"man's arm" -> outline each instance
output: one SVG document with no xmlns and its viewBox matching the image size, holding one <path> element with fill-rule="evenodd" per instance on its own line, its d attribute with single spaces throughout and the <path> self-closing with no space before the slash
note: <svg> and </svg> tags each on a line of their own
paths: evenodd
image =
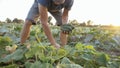
<svg viewBox="0 0 120 68">
<path fill-rule="evenodd" d="M 68 15 L 69 11 L 70 10 L 64 9 L 62 17 L 62 24 L 67 24 L 68 19 Z"/>
<path fill-rule="evenodd" d="M 68 19 L 68 15 L 69 11 L 70 10 L 64 9 L 62 17 L 62 24 L 67 24 Z M 67 34 L 66 34 L 62 32 L 60 34 L 60 39 L 62 47 L 63 46 L 67 44 Z"/>
<path fill-rule="evenodd" d="M 39 4 L 39 12 L 41 23 L 45 33 L 51 44 L 57 48 L 59 48 L 59 46 L 56 42 L 52 35 L 51 31 L 48 25 L 48 13 L 46 12 L 48 12 L 47 8 Z"/>
</svg>

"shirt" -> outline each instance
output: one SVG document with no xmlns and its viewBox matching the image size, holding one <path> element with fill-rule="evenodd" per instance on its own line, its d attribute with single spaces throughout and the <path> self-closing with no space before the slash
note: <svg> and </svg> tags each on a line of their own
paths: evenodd
<svg viewBox="0 0 120 68">
<path fill-rule="evenodd" d="M 44 6 L 47 7 L 48 11 L 50 11 L 61 10 L 63 8 L 70 10 L 73 4 L 74 0 L 64 0 L 66 1 L 62 4 L 58 5 L 54 4 L 55 3 L 51 0 L 38 0 L 39 3 Z"/>
</svg>

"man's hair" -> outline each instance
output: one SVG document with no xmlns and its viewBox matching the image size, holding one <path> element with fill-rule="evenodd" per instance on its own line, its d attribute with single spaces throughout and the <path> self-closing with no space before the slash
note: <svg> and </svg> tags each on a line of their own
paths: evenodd
<svg viewBox="0 0 120 68">
<path fill-rule="evenodd" d="M 53 0 L 53 2 L 63 3 L 64 0 Z"/>
</svg>

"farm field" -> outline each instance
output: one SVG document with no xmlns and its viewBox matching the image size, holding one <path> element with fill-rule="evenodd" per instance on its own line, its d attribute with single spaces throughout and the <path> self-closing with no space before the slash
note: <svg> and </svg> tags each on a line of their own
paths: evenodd
<svg viewBox="0 0 120 68">
<path fill-rule="evenodd" d="M 75 28 L 72 32 L 72 33 L 68 35 L 68 44 L 64 47 L 59 48 L 61 49 L 57 49 L 51 46 L 47 38 L 44 33 L 43 28 L 42 30 L 41 24 L 32 26 L 31 32 L 29 37 L 24 45 L 20 45 L 19 43 L 20 39 L 20 34 L 22 27 L 23 24 L 22 23 L 16 24 L 18 23 L 0 23 L 0 68 L 120 68 L 120 28 L 118 27 L 104 27 L 100 26 L 94 27 L 85 27 L 77 25 L 72 25 L 76 27 Z M 51 30 L 53 35 L 57 41 L 59 44 L 60 42 L 59 36 L 60 28 L 60 27 L 52 25 L 50 25 Z M 13 47 L 14 51 L 10 52 L 6 47 Z"/>
</svg>

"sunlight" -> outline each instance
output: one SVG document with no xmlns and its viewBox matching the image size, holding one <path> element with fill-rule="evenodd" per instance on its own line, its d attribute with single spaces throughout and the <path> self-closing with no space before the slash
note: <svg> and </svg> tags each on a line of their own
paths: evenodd
<svg viewBox="0 0 120 68">
<path fill-rule="evenodd" d="M 93 0 L 87 1 L 89 0 L 75 0 L 74 3 L 73 7 L 72 7 L 70 12 L 69 15 L 69 20 L 76 20 L 81 23 L 84 22 L 89 21 L 87 20 L 91 20 L 95 23 L 94 24 L 111 25 L 109 24 L 116 26 L 120 26 L 120 18 L 119 20 L 120 16 L 120 10 L 118 9 L 120 5 L 119 2 L 119 0 L 98 0 L 100 1 Z M 7 18 L 13 19 L 16 18 L 20 18 L 24 20 L 26 17 L 29 10 L 31 6 L 34 1 L 35 0 L 0 0 L 0 20 L 3 21 Z M 78 8 L 75 7 L 80 7 Z"/>
</svg>

